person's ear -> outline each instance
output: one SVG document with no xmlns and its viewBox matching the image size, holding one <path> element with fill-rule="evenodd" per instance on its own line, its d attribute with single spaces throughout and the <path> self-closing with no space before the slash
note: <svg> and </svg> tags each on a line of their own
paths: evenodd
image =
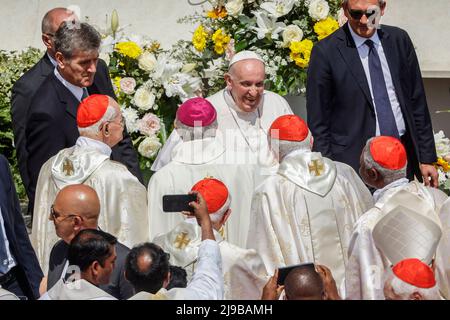
<svg viewBox="0 0 450 320">
<path fill-rule="evenodd" d="M 231 75 L 228 73 L 227 72 L 224 76 L 225 81 L 228 89 L 231 90 L 232 86 L 232 82 Z"/>
<path fill-rule="evenodd" d="M 52 48 L 51 38 L 50 36 L 46 34 L 42 34 L 41 38 L 46 48 L 48 49 Z"/>
<path fill-rule="evenodd" d="M 55 59 L 57 63 L 59 68 L 62 69 L 64 69 L 65 65 L 65 59 L 62 53 L 60 52 L 56 52 L 55 55 Z"/>
<path fill-rule="evenodd" d="M 76 215 L 73 219 L 73 229 L 76 231 L 80 231 L 83 225 L 83 222 L 81 217 L 77 216 Z"/>
<path fill-rule="evenodd" d="M 99 274 L 101 265 L 100 264 L 98 261 L 94 261 L 91 265 L 91 267 L 92 275 L 96 278 Z"/>
<path fill-rule="evenodd" d="M 322 300 L 328 300 L 328 294 L 326 290 L 323 290 L 322 295 Z"/>
<path fill-rule="evenodd" d="M 367 174 L 372 181 L 379 181 L 377 180 L 381 177 L 380 176 L 378 172 L 375 168 L 372 168 L 367 170 Z"/>
<path fill-rule="evenodd" d="M 418 292 L 413 292 L 411 296 L 410 295 L 411 299 L 412 300 L 424 300 L 422 295 Z"/>
<path fill-rule="evenodd" d="M 109 128 L 109 123 L 105 123 L 102 129 L 103 131 L 104 136 L 107 137 L 110 135 Z"/>
<path fill-rule="evenodd" d="M 165 288 L 169 285 L 171 278 L 171 273 L 170 270 L 167 274 L 167 275 L 163 282 L 163 288 Z"/>
<path fill-rule="evenodd" d="M 385 0 L 381 6 L 380 7 L 380 11 L 381 9 L 380 15 L 383 16 L 384 14 L 384 13 L 386 6 L 386 2 Z"/>
<path fill-rule="evenodd" d="M 231 213 L 231 209 L 228 209 L 224 214 L 222 218 L 221 224 L 224 225 L 228 219 Z"/>
</svg>

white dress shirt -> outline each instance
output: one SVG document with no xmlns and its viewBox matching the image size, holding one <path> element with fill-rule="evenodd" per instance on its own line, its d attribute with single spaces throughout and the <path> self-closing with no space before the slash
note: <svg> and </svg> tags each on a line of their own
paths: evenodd
<svg viewBox="0 0 450 320">
<path fill-rule="evenodd" d="M 399 102 L 397 98 L 391 74 L 381 41 L 376 31 L 371 38 L 365 38 L 358 35 L 353 31 L 351 26 L 349 25 L 350 32 L 355 42 L 364 70 L 368 83 L 371 94 L 373 105 L 375 104 L 371 82 L 371 78 L 369 68 L 369 47 L 363 43 L 368 39 L 372 40 L 379 56 L 387 89 L 388 94 L 398 131 L 399 131 L 399 136 L 403 136 L 406 130 L 404 119 L 401 110 Z M 376 136 L 380 136 L 379 124 L 375 107 L 376 121 Z"/>
<path fill-rule="evenodd" d="M 8 262 L 7 260 L 8 265 L 7 269 L 8 269 L 7 273 L 8 272 L 16 265 L 15 261 L 10 251 L 9 244 L 9 242 L 6 236 L 6 232 L 3 218 L 1 208 L 0 209 L 0 228 L 2 228 L 3 234 L 3 239 L 0 239 L 0 241 L 4 243 L 5 245 L 8 258 Z M 7 261 L 0 261 L 0 264 L 2 264 L 6 262 Z"/>
<path fill-rule="evenodd" d="M 76 86 L 72 84 L 66 80 L 62 77 L 58 70 L 58 68 L 54 68 L 54 73 L 57 79 L 60 80 L 63 85 L 80 101 L 81 101 L 83 94 L 83 88 Z"/>
</svg>

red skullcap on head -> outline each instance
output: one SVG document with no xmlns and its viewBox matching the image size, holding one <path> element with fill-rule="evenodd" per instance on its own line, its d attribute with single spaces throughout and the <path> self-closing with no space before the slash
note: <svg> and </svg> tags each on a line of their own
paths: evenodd
<svg viewBox="0 0 450 320">
<path fill-rule="evenodd" d="M 373 139 L 370 144 L 370 152 L 374 161 L 384 168 L 392 170 L 397 170 L 401 169 L 405 166 L 407 162 L 407 158 L 406 151 L 400 140 L 393 137 L 387 136 L 378 136 Z"/>
<path fill-rule="evenodd" d="M 419 288 L 431 288 L 435 286 L 436 282 L 433 270 L 429 266 L 414 257 L 413 259 L 407 259 L 403 260 L 396 264 L 393 268 L 393 272 L 398 278 L 407 283 Z"/>
<path fill-rule="evenodd" d="M 190 127 L 194 127 L 195 125 L 199 125 L 202 127 L 208 126 L 215 121 L 217 114 L 215 109 L 211 103 L 207 100 L 201 97 L 197 97 L 188 100 L 181 104 L 177 111 L 176 116 L 179 121 L 184 124 Z"/>
<path fill-rule="evenodd" d="M 224 183 L 219 180 L 211 178 L 205 178 L 194 185 L 191 190 L 199 192 L 205 200 L 207 204 L 208 212 L 211 214 L 215 213 L 221 209 L 227 201 L 229 193 L 227 188 Z"/>
<path fill-rule="evenodd" d="M 102 118 L 106 111 L 109 105 L 109 100 L 108 96 L 104 95 L 97 94 L 93 94 L 86 98 L 79 104 L 77 112 L 77 126 L 81 128 L 85 128 L 90 126 L 98 122 Z"/>
<path fill-rule="evenodd" d="M 303 141 L 308 135 L 309 131 L 307 125 L 303 119 L 296 115 L 284 115 L 277 118 L 272 124 L 269 130 L 271 139 L 272 138 L 280 140 L 295 141 Z"/>
</svg>

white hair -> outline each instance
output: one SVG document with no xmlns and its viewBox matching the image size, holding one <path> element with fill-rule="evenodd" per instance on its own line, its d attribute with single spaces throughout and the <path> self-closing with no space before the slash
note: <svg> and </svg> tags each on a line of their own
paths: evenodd
<svg viewBox="0 0 450 320">
<path fill-rule="evenodd" d="M 387 185 L 395 181 L 406 177 L 407 160 L 403 168 L 397 170 L 393 170 L 385 168 L 380 165 L 374 160 L 370 151 L 370 143 L 376 138 L 371 138 L 367 141 L 363 151 L 363 158 L 366 169 L 375 169 L 381 176 L 385 185 Z"/>
<path fill-rule="evenodd" d="M 227 199 L 224 205 L 217 211 L 216 212 L 209 215 L 210 217 L 211 222 L 216 223 L 221 221 L 224 215 L 230 207 L 231 203 L 231 195 L 229 194 Z"/>
<path fill-rule="evenodd" d="M 436 285 L 430 288 L 420 288 L 405 282 L 399 278 L 393 273 L 391 269 L 387 269 L 387 278 L 386 283 L 390 283 L 392 287 L 393 292 L 397 295 L 401 297 L 401 300 L 409 300 L 412 294 L 416 292 L 421 295 L 424 300 L 440 300 L 441 298 L 438 285 Z"/>
<path fill-rule="evenodd" d="M 280 161 L 286 156 L 290 153 L 296 151 L 311 151 L 312 143 L 312 136 L 310 132 L 308 132 L 308 136 L 302 141 L 293 141 L 281 140 L 274 138 L 270 138 L 270 146 L 273 151 L 278 155 Z"/>
<path fill-rule="evenodd" d="M 207 126 L 202 127 L 200 126 L 191 127 L 184 124 L 176 117 L 175 122 L 177 132 L 181 138 L 185 141 L 199 140 L 210 137 L 216 137 L 216 131 L 218 127 L 217 118 L 214 122 Z"/>
<path fill-rule="evenodd" d="M 85 128 L 78 127 L 79 132 L 81 136 L 86 136 L 97 135 L 100 129 L 100 127 L 103 123 L 111 121 L 117 116 L 115 108 L 113 106 L 109 105 L 105 113 L 101 119 L 92 125 L 88 127 L 83 127 Z"/>
</svg>

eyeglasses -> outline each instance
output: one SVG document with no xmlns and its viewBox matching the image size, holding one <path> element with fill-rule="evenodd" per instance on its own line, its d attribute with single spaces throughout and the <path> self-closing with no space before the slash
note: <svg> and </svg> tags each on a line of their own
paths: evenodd
<svg viewBox="0 0 450 320">
<path fill-rule="evenodd" d="M 48 33 L 43 33 L 46 35 L 50 37 L 54 37 L 55 35 L 56 34 Z"/>
<path fill-rule="evenodd" d="M 348 9 L 348 11 L 353 20 L 360 20 L 364 14 L 365 15 L 367 19 L 368 18 L 372 16 L 378 12 L 380 10 L 374 9 L 373 8 L 365 11 L 361 10 Z"/>
<path fill-rule="evenodd" d="M 63 220 L 68 218 L 73 217 L 80 216 L 75 214 L 70 214 L 66 216 L 64 216 L 60 213 L 58 212 L 54 209 L 54 205 L 52 205 L 50 210 L 50 214 L 54 221 L 55 220 L 59 218 L 59 217 L 63 217 Z"/>
<path fill-rule="evenodd" d="M 118 122 L 113 121 L 109 121 L 107 122 L 114 123 L 121 125 L 123 127 L 125 127 L 125 121 L 123 117 L 121 117 L 120 122 L 116 123 Z"/>
</svg>

